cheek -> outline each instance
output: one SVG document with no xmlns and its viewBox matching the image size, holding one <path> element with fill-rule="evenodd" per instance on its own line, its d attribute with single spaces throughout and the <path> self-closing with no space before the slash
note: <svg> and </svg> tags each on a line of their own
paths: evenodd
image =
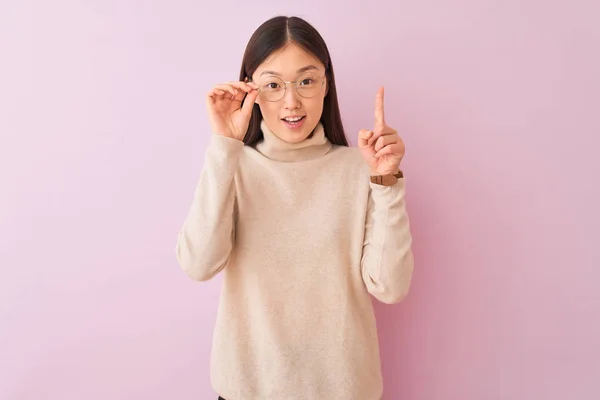
<svg viewBox="0 0 600 400">
<path fill-rule="evenodd" d="M 318 119 L 319 119 L 322 113 L 324 104 L 322 99 L 318 99 L 320 100 L 310 102 L 307 106 L 307 110 L 311 115 L 312 116 Z"/>
<path fill-rule="evenodd" d="M 278 119 L 279 117 L 279 108 L 276 103 L 265 102 L 259 104 L 261 111 L 262 114 L 265 119 Z"/>
</svg>

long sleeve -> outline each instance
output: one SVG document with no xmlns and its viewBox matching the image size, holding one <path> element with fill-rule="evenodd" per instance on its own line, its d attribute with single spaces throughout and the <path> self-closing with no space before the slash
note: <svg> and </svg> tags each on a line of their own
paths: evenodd
<svg viewBox="0 0 600 400">
<path fill-rule="evenodd" d="M 205 155 L 205 161 L 194 194 L 192 203 L 178 236 L 176 247 L 176 257 L 181 267 L 192 279 L 202 281 L 209 280 L 225 267 L 232 249 L 235 232 L 235 191 L 234 180 L 244 143 L 237 140 L 213 134 Z"/>
<path fill-rule="evenodd" d="M 412 248 L 412 240 L 405 200 L 406 186 L 405 178 L 400 178 L 396 184 L 388 187 L 370 183 L 370 192 L 368 202 L 362 260 L 362 277 L 368 291 L 381 302 L 391 304 L 401 302 L 408 293 L 411 281 L 414 264 Z"/>
</svg>

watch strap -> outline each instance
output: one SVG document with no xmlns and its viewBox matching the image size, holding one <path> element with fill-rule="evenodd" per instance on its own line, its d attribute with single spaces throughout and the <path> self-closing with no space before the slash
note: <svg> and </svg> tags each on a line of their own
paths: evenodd
<svg viewBox="0 0 600 400">
<path fill-rule="evenodd" d="M 378 175 L 373 175 L 369 178 L 372 183 L 384 186 L 390 186 L 396 183 L 399 179 L 404 177 L 403 173 L 400 169 L 396 174 Z"/>
</svg>

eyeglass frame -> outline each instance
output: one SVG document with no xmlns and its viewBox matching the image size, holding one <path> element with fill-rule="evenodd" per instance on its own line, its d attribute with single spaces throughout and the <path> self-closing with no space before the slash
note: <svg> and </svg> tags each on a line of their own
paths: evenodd
<svg viewBox="0 0 600 400">
<path fill-rule="evenodd" d="M 287 92 L 288 84 L 294 83 L 298 83 L 298 80 L 290 81 L 285 81 L 279 77 L 273 76 L 284 83 L 284 91 L 282 97 L 277 100 L 266 100 L 265 98 L 265 101 L 270 102 L 277 102 L 282 100 L 285 96 Z M 321 91 L 326 81 L 327 73 L 323 73 L 325 74 L 319 76 L 319 78 L 323 80 L 322 81 L 321 87 L 317 93 L 314 96 L 310 97 L 306 97 L 299 93 L 296 85 L 294 85 L 297 94 L 301 97 L 307 99 L 313 98 L 317 96 Z M 259 96 L 261 91 L 260 86 L 259 85 L 258 92 L 259 90 Z M 256 83 L 251 79 L 247 81 L 250 82 Z M 301 78 L 305 75 L 301 75 L 300 78 Z"/>
</svg>

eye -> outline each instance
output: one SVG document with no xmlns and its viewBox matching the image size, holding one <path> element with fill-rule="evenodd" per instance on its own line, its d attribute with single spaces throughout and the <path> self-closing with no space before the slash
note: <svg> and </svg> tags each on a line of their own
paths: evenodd
<svg viewBox="0 0 600 400">
<path fill-rule="evenodd" d="M 309 85 L 315 82 L 313 78 L 304 78 L 300 83 L 300 85 L 304 86 Z"/>
<path fill-rule="evenodd" d="M 276 82 L 268 82 L 263 86 L 268 90 L 275 90 L 279 88 L 281 86 Z"/>
</svg>

